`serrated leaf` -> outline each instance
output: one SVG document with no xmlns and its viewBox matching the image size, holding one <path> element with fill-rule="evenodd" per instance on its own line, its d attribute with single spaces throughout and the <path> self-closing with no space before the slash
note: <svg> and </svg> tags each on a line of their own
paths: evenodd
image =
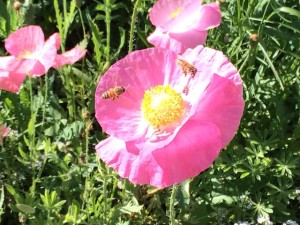
<svg viewBox="0 0 300 225">
<path fill-rule="evenodd" d="M 125 206 L 121 207 L 120 210 L 121 212 L 127 214 L 136 213 L 140 212 L 143 207 L 142 205 L 132 205 L 132 203 L 130 202 Z"/>
</svg>

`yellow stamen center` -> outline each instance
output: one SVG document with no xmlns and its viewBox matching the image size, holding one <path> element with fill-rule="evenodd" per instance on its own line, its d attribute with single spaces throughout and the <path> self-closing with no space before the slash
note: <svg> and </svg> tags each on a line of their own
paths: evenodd
<svg viewBox="0 0 300 225">
<path fill-rule="evenodd" d="M 144 96 L 141 107 L 142 112 L 144 117 L 150 125 L 157 129 L 171 124 L 179 120 L 182 116 L 185 109 L 185 105 L 183 100 L 180 94 L 176 92 L 173 88 L 168 85 L 166 86 L 158 85 L 144 92 Z"/>
<path fill-rule="evenodd" d="M 170 16 L 171 19 L 175 19 L 173 18 L 177 17 L 178 13 L 179 15 L 183 9 L 180 7 L 179 8 L 172 12 Z"/>
<path fill-rule="evenodd" d="M 29 52 L 31 51 L 25 50 L 19 54 L 18 59 L 29 58 L 26 56 L 29 56 L 33 53 Z"/>
</svg>

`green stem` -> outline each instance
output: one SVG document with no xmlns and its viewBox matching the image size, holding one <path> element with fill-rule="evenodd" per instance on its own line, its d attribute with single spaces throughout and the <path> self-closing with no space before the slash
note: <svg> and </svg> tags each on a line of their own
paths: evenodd
<svg viewBox="0 0 300 225">
<path fill-rule="evenodd" d="M 110 48 L 111 28 L 111 4 L 110 0 L 105 0 L 105 13 L 106 31 L 106 64 L 110 65 Z"/>
<path fill-rule="evenodd" d="M 136 0 L 134 7 L 132 16 L 131 20 L 130 31 L 129 42 L 128 53 L 132 52 L 133 51 L 133 47 L 134 31 L 135 25 L 138 12 L 138 8 L 141 1 L 142 0 Z"/>
<path fill-rule="evenodd" d="M 170 199 L 170 225 L 175 225 L 175 207 L 174 209 L 176 197 L 177 187 L 178 186 L 174 185 L 172 187 L 172 191 Z"/>
<path fill-rule="evenodd" d="M 31 118 L 33 118 L 35 112 L 34 111 L 33 96 L 32 83 L 32 79 L 29 74 L 28 76 L 29 78 L 30 100 L 30 104 Z M 31 149 L 30 153 L 32 156 L 33 152 L 35 155 L 35 129 L 34 127 L 33 134 L 29 136 L 30 140 L 30 149 Z"/>
<path fill-rule="evenodd" d="M 82 14 L 80 7 L 78 7 L 79 14 L 82 27 L 83 31 L 84 38 L 86 38 L 85 26 L 84 25 Z"/>
<path fill-rule="evenodd" d="M 46 72 L 45 77 L 45 90 L 44 103 L 43 108 L 42 123 L 42 127 L 44 126 L 45 116 L 47 102 L 48 92 L 48 75 Z"/>
</svg>

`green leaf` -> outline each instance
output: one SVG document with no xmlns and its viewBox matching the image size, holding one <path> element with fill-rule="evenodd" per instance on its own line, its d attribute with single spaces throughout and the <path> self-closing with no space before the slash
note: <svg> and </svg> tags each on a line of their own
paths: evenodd
<svg viewBox="0 0 300 225">
<path fill-rule="evenodd" d="M 128 204 L 120 208 L 120 211 L 126 214 L 136 213 L 140 212 L 143 207 L 143 205 L 133 205 L 130 201 Z"/>
<path fill-rule="evenodd" d="M 282 7 L 277 11 L 287 13 L 293 16 L 295 16 L 299 18 L 300 18 L 300 11 L 289 7 Z"/>
<path fill-rule="evenodd" d="M 35 209 L 30 206 L 26 204 L 17 204 L 15 205 L 17 209 L 25 213 L 31 214 L 35 212 Z"/>
</svg>

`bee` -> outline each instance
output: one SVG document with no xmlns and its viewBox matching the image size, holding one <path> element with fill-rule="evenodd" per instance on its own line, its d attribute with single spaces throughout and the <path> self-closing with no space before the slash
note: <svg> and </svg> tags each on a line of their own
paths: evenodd
<svg viewBox="0 0 300 225">
<path fill-rule="evenodd" d="M 185 76 L 189 73 L 190 74 L 192 78 L 196 75 L 197 71 L 197 68 L 193 65 L 189 63 L 182 59 L 178 59 L 180 58 L 176 59 L 177 66 L 178 65 L 179 65 L 181 69 L 181 71 Z"/>
<path fill-rule="evenodd" d="M 186 96 L 188 93 L 189 89 L 187 85 L 185 86 L 184 87 L 182 93 L 184 93 Z"/>
<path fill-rule="evenodd" d="M 125 92 L 125 88 L 121 86 L 116 86 L 113 88 L 111 88 L 106 91 L 101 95 L 102 99 L 111 99 L 113 100 L 118 97 Z"/>
</svg>

